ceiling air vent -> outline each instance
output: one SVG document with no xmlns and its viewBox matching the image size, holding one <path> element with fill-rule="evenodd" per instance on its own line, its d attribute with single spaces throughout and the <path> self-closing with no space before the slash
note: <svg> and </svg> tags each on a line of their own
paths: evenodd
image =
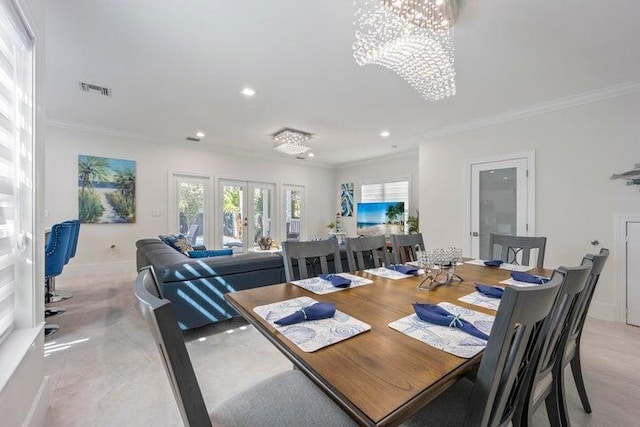
<svg viewBox="0 0 640 427">
<path fill-rule="evenodd" d="M 85 92 L 94 93 L 99 94 L 105 96 L 111 96 L 112 90 L 109 88 L 104 87 L 84 82 L 80 82 L 80 89 Z"/>
<path fill-rule="evenodd" d="M 186 137 L 186 140 L 194 142 L 200 142 L 201 140 L 200 138 L 189 136 L 190 137 Z"/>
</svg>

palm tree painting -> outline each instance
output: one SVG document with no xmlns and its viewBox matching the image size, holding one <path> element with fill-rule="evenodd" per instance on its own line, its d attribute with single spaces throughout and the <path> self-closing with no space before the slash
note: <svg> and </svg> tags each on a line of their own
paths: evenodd
<svg viewBox="0 0 640 427">
<path fill-rule="evenodd" d="M 82 223 L 135 223 L 135 198 L 136 184 L 135 161 L 83 155 L 78 155 L 78 181 L 79 217 Z"/>
</svg>

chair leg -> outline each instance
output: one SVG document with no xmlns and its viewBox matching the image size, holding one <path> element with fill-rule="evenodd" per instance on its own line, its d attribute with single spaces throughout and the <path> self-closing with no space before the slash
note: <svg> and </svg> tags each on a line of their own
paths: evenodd
<svg viewBox="0 0 640 427">
<path fill-rule="evenodd" d="M 559 393 L 554 380 L 554 384 L 552 384 L 551 390 L 548 396 L 546 397 L 545 402 L 546 409 L 549 421 L 551 427 L 559 427 L 563 425 L 560 414 L 561 411 L 560 404 L 561 406 Z"/>
<path fill-rule="evenodd" d="M 564 368 L 560 362 L 559 364 L 561 368 L 557 369 L 554 378 L 554 383 L 552 387 L 552 393 L 555 393 L 556 403 L 556 414 L 559 418 L 560 426 L 565 427 L 570 427 L 570 422 L 569 415 L 566 402 L 566 389 L 564 379 Z"/>
<path fill-rule="evenodd" d="M 45 308 L 45 317 L 47 317 L 63 313 L 67 310 L 63 308 Z"/>
<path fill-rule="evenodd" d="M 44 333 L 46 338 L 46 336 L 48 336 L 52 335 L 59 331 L 60 327 L 58 325 L 52 324 L 45 324 Z"/>
<path fill-rule="evenodd" d="M 576 387 L 581 401 L 584 409 L 586 413 L 592 413 L 592 409 L 587 395 L 586 389 L 583 378 L 582 373 L 580 358 L 580 349 L 577 345 L 575 354 L 571 361 L 571 367 Z"/>
</svg>

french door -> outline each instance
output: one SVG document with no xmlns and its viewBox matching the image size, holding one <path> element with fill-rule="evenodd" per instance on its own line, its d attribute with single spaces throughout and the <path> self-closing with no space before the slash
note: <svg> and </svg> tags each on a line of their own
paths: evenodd
<svg viewBox="0 0 640 427">
<path fill-rule="evenodd" d="M 221 247 L 230 248 L 237 252 L 244 252 L 256 246 L 261 237 L 276 237 L 275 204 L 276 188 L 275 184 L 229 180 L 220 180 L 219 203 L 219 208 Z"/>
<path fill-rule="evenodd" d="M 471 197 L 470 228 L 470 250 L 472 258 L 488 259 L 492 257 L 491 250 L 489 246 L 489 234 L 494 233 L 513 235 L 526 236 L 533 232 L 533 189 L 531 180 L 530 165 L 532 158 L 528 155 L 502 160 L 472 162 L 470 174 Z"/>
<path fill-rule="evenodd" d="M 192 245 L 207 245 L 209 241 L 211 218 L 211 178 L 210 176 L 173 173 L 173 192 L 172 196 L 173 202 L 171 203 L 173 211 L 172 216 L 171 232 L 178 231 L 186 236 Z"/>
<path fill-rule="evenodd" d="M 304 228 L 304 211 L 305 195 L 303 186 L 285 184 L 282 187 L 282 192 L 283 214 L 284 220 L 281 224 L 281 241 L 292 240 L 304 240 L 303 232 Z"/>
</svg>

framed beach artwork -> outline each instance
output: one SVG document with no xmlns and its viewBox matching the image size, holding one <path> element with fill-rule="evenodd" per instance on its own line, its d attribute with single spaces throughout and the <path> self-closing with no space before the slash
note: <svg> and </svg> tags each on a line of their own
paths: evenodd
<svg viewBox="0 0 640 427">
<path fill-rule="evenodd" d="M 354 208 L 354 183 L 342 183 L 341 186 L 341 211 L 342 217 L 352 217 Z"/>
<path fill-rule="evenodd" d="M 104 224 L 125 223 L 135 223 L 136 161 L 82 155 L 78 155 L 78 184 L 79 218 L 82 223 L 100 223 Z"/>
</svg>

